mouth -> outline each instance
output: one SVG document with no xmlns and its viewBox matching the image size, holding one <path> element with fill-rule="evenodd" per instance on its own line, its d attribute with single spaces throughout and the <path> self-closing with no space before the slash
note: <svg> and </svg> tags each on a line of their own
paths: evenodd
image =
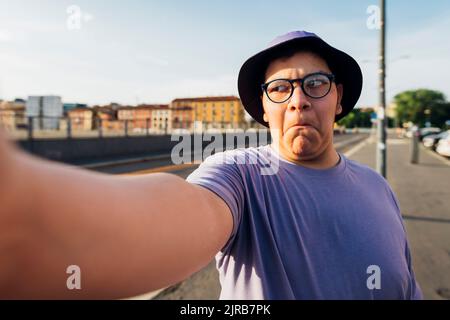
<svg viewBox="0 0 450 320">
<path fill-rule="evenodd" d="M 294 125 L 290 128 L 303 128 L 312 127 L 311 125 L 307 124 L 302 124 L 304 125 L 296 124 L 298 125 Z"/>
<path fill-rule="evenodd" d="M 295 124 L 289 127 L 289 129 L 302 129 L 313 128 L 313 126 L 307 123 L 304 123 L 300 124 Z"/>
</svg>

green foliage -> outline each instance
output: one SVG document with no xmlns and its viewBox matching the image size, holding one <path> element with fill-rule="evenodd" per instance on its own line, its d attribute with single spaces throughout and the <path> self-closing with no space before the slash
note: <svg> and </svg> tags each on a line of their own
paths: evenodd
<svg viewBox="0 0 450 320">
<path fill-rule="evenodd" d="M 363 111 L 360 109 L 355 108 L 346 116 L 342 119 L 336 123 L 340 126 L 345 126 L 346 128 L 365 127 L 371 127 L 372 123 L 370 119 L 372 111 L 374 110 L 365 110 Z"/>
<path fill-rule="evenodd" d="M 431 124 L 431 126 L 444 127 L 445 121 L 450 119 L 450 103 L 446 102 L 444 94 L 442 92 L 425 89 L 420 89 L 416 90 L 412 90 L 401 92 L 394 97 L 394 103 L 397 105 L 396 110 L 396 114 L 399 125 L 410 121 L 420 126 L 418 127 L 423 127 L 428 120 Z"/>
</svg>

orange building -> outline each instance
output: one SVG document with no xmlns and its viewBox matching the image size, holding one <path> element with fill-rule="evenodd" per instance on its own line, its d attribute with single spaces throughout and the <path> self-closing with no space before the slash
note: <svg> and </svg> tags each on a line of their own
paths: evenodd
<svg viewBox="0 0 450 320">
<path fill-rule="evenodd" d="M 234 96 L 219 96 L 215 97 L 201 97 L 176 99 L 171 102 L 171 108 L 173 112 L 172 116 L 175 123 L 175 110 L 179 108 L 186 108 L 185 110 L 190 110 L 186 107 L 191 107 L 191 114 L 189 118 L 193 123 L 201 123 L 209 127 L 216 127 L 225 128 L 236 127 L 244 122 L 244 109 L 239 98 Z"/>
<path fill-rule="evenodd" d="M 96 114 L 96 118 L 94 122 L 94 128 L 98 129 L 100 123 L 102 130 L 121 131 L 123 130 L 123 123 L 117 120 L 117 112 L 115 108 L 114 109 L 111 104 L 104 106 L 95 106 L 92 108 Z"/>
<path fill-rule="evenodd" d="M 190 130 L 192 128 L 193 122 L 193 109 L 191 106 L 185 105 L 180 105 L 171 108 L 172 124 L 172 129 L 179 129 L 181 128 Z"/>
<path fill-rule="evenodd" d="M 119 108 L 117 112 L 117 117 L 119 121 L 128 121 L 128 129 L 144 130 L 152 128 L 152 120 L 156 114 L 153 112 L 156 110 L 161 110 L 168 109 L 168 105 L 144 105 L 146 104 L 133 107 L 128 106 Z M 159 113 L 158 116 L 163 117 Z M 159 117 L 157 120 L 159 124 Z"/>
<path fill-rule="evenodd" d="M 68 117 L 70 121 L 71 127 L 74 130 L 81 130 L 85 131 L 92 130 L 94 127 L 94 111 L 90 108 L 74 108 L 68 111 Z"/>
</svg>

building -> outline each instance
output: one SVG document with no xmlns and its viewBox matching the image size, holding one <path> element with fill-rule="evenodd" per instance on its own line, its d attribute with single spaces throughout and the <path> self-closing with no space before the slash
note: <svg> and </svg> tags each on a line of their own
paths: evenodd
<svg viewBox="0 0 450 320">
<path fill-rule="evenodd" d="M 92 109 L 98 118 L 102 120 L 108 120 L 110 121 L 117 120 L 117 112 L 110 107 L 108 106 L 96 106 L 98 105 L 94 106 L 93 105 Z"/>
<path fill-rule="evenodd" d="M 79 108 L 73 108 L 68 111 L 67 117 L 70 122 L 72 130 L 77 130 L 88 131 L 93 130 L 94 126 L 94 114 L 95 116 L 94 110 L 89 108 L 81 107 Z"/>
<path fill-rule="evenodd" d="M 172 120 L 171 122 L 172 117 L 172 113 L 171 110 L 168 105 L 160 105 L 159 107 L 152 109 L 152 113 L 151 128 L 152 132 L 161 133 L 166 133 L 171 132 Z"/>
<path fill-rule="evenodd" d="M 59 122 L 63 114 L 63 105 L 60 96 L 29 96 L 26 103 L 26 117 L 32 117 L 32 121 L 33 129 L 55 130 L 59 128 Z"/>
<path fill-rule="evenodd" d="M 123 131 L 124 127 L 122 121 L 117 120 L 117 110 L 113 109 L 111 105 L 104 106 L 96 106 L 92 107 L 93 112 L 94 110 L 95 118 L 94 125 L 94 129 L 98 129 L 100 128 L 104 131 Z"/>
<path fill-rule="evenodd" d="M 176 120 L 178 114 L 175 110 L 180 109 L 185 111 L 189 110 L 187 107 L 191 108 L 191 114 L 188 119 L 182 118 L 181 121 L 190 121 L 197 127 L 202 126 L 206 128 L 233 128 L 241 126 L 245 121 L 245 116 L 244 109 L 239 98 L 234 96 L 219 96 L 215 97 L 205 97 L 174 99 L 169 106 L 172 110 L 172 114 L 173 126 L 175 127 Z"/>
<path fill-rule="evenodd" d="M 169 130 L 169 116 L 168 105 L 150 104 L 142 104 L 135 107 L 131 106 L 122 107 L 117 110 L 117 117 L 119 121 L 127 122 L 128 129 L 130 129 L 136 132 L 141 132 L 147 130 L 165 130 L 166 126 Z M 155 119 L 156 123 L 153 123 L 152 119 Z"/>
<path fill-rule="evenodd" d="M 26 128 L 27 121 L 25 115 L 25 101 L 20 99 L 15 100 L 10 102 L 6 101 L 0 101 L 0 124 L 9 131 L 13 131 L 18 129 L 22 129 Z"/>
<path fill-rule="evenodd" d="M 78 108 L 86 108 L 88 107 L 87 104 L 73 103 L 64 103 L 63 106 L 63 114 L 66 116 L 70 110 Z"/>
<path fill-rule="evenodd" d="M 194 117 L 193 107 L 192 107 L 188 105 L 183 105 L 179 104 L 181 105 L 171 107 L 171 125 L 172 129 L 185 129 L 190 130 L 193 128 L 194 120 L 193 121 Z"/>
<path fill-rule="evenodd" d="M 397 114 L 396 108 L 397 110 L 397 105 L 395 103 L 391 103 L 387 105 L 386 110 L 386 116 L 390 118 L 395 119 L 396 117 L 396 112 Z"/>
<path fill-rule="evenodd" d="M 150 127 L 150 123 L 152 115 L 152 107 L 150 106 L 141 105 L 136 107 L 131 106 L 127 106 L 117 109 L 117 117 L 119 121 L 126 122 L 129 130 L 140 131 L 145 130 Z"/>
</svg>

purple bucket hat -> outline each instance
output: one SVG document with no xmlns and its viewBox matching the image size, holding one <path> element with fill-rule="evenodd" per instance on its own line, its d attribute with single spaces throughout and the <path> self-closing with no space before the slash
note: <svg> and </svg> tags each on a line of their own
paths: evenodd
<svg viewBox="0 0 450 320">
<path fill-rule="evenodd" d="M 343 95 L 341 103 L 343 109 L 341 113 L 335 117 L 335 122 L 343 118 L 353 109 L 361 94 L 363 79 L 361 70 L 357 62 L 349 55 L 331 46 L 315 34 L 304 31 L 295 31 L 280 36 L 271 41 L 267 48 L 249 58 L 241 67 L 238 78 L 238 89 L 241 100 L 246 111 L 258 122 L 267 127 L 268 123 L 263 120 L 263 109 L 262 102 L 260 97 L 262 92 L 261 85 L 264 81 L 265 72 L 269 63 L 275 59 L 283 55 L 283 53 L 294 48 L 301 50 L 309 50 L 321 56 L 327 63 L 336 78 L 336 83 L 343 85 Z"/>
</svg>

